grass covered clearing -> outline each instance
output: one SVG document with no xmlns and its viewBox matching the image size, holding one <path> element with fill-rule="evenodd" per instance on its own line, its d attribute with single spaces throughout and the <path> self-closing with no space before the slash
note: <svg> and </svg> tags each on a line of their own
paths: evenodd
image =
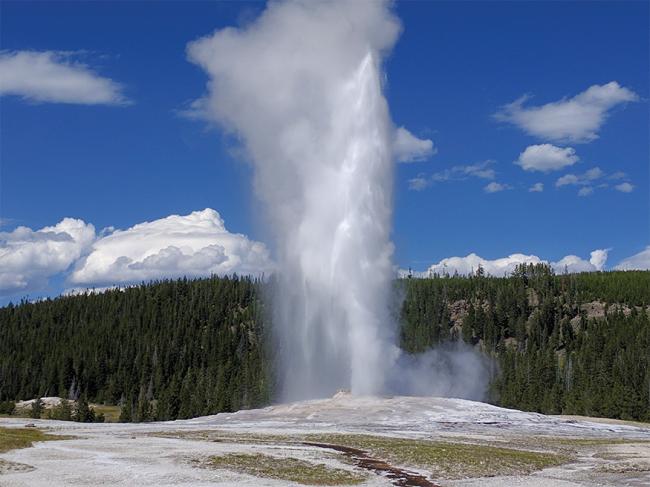
<svg viewBox="0 0 650 487">
<path fill-rule="evenodd" d="M 506 448 L 510 448 L 526 450 L 541 450 L 544 452 L 558 453 L 566 456 L 573 457 L 580 453 L 599 451 L 604 451 L 608 447 L 616 445 L 635 444 L 637 443 L 642 444 L 650 443 L 649 440 L 629 438 L 625 439 L 617 438 L 596 437 L 592 438 L 566 437 L 562 437 L 543 435 L 537 436 L 518 436 L 500 440 L 495 444 L 502 445 Z"/>
<path fill-rule="evenodd" d="M 638 439 L 628 438 L 630 439 L 608 438 L 553 438 L 551 439 L 542 440 L 553 446 L 580 447 L 600 446 L 617 445 L 640 443 L 650 443 L 650 440 Z"/>
<path fill-rule="evenodd" d="M 548 467 L 566 463 L 572 459 L 569 455 L 540 452 L 466 443 L 456 443 L 364 435 L 327 434 L 323 435 L 309 435 L 306 440 L 310 441 L 340 445 L 365 450 L 375 457 L 396 465 L 410 466 L 428 470 L 434 478 L 455 479 L 488 476 L 526 474 Z"/>
<path fill-rule="evenodd" d="M 55 435 L 51 435 L 34 428 L 8 428 L 0 427 L 0 454 L 15 449 L 26 448 L 31 447 L 34 442 L 41 441 L 48 441 L 69 439 L 70 437 Z"/>
<path fill-rule="evenodd" d="M 318 464 L 291 457 L 277 457 L 261 454 L 243 454 L 234 453 L 221 456 L 212 456 L 202 461 L 197 462 L 200 466 L 205 468 L 226 469 L 261 478 L 268 478 L 299 483 L 305 485 L 355 485 L 363 482 L 366 477 L 356 472 L 330 467 L 324 464 Z"/>
<path fill-rule="evenodd" d="M 532 441 L 517 441 L 503 445 L 483 444 L 466 441 L 461 442 L 422 440 L 369 435 L 335 434 L 296 435 L 250 434 L 219 431 L 176 432 L 154 433 L 157 436 L 229 443 L 291 445 L 299 444 L 306 441 L 351 447 L 366 451 L 372 456 L 396 466 L 414 467 L 431 472 L 433 478 L 455 479 L 502 475 L 526 474 L 548 467 L 567 463 L 573 459 L 575 450 L 583 447 L 604 444 L 617 441 L 604 439 L 590 440 L 567 439 L 564 445 L 561 440 L 554 442 L 549 438 L 538 444 L 537 438 Z M 530 451 L 541 448 L 548 451 Z M 346 457 L 339 455 L 343 462 Z M 559 446 L 560 453 L 555 453 Z"/>
<path fill-rule="evenodd" d="M 91 403 L 90 406 L 94 409 L 96 414 L 104 414 L 105 422 L 119 422 L 121 410 L 120 406 L 114 405 L 107 405 Z"/>
</svg>

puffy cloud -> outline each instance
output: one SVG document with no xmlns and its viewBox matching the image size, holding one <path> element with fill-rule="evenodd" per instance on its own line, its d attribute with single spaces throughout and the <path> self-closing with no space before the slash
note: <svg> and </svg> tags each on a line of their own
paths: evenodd
<svg viewBox="0 0 650 487">
<path fill-rule="evenodd" d="M 589 181 L 593 181 L 601 178 L 606 174 L 598 167 L 594 167 L 594 168 L 587 170 L 582 176 L 583 179 Z"/>
<path fill-rule="evenodd" d="M 488 160 L 481 163 L 465 166 L 458 166 L 452 169 L 459 171 L 462 174 L 483 179 L 494 179 L 496 176 L 495 170 L 487 166 L 492 165 L 494 161 Z"/>
<path fill-rule="evenodd" d="M 513 254 L 507 257 L 493 260 L 488 260 L 481 257 L 474 253 L 472 253 L 464 257 L 451 257 L 443 259 L 438 263 L 433 265 L 428 269 L 428 273 L 433 274 L 443 274 L 447 273 L 452 274 L 456 273 L 464 275 L 472 274 L 481 266 L 486 273 L 497 276 L 501 276 L 512 272 L 518 264 L 525 263 L 539 263 L 543 262 L 535 255 Z"/>
<path fill-rule="evenodd" d="M 544 188 L 544 184 L 540 182 L 538 182 L 531 186 L 528 191 L 531 192 L 543 192 Z"/>
<path fill-rule="evenodd" d="M 566 98 L 540 106 L 526 107 L 527 95 L 503 107 L 494 115 L 497 120 L 511 123 L 519 127 L 527 133 L 545 140 L 557 141 L 588 142 L 597 138 L 599 130 L 606 120 L 609 110 L 618 105 L 627 102 L 637 101 L 640 97 L 632 91 L 620 85 L 615 81 L 602 85 L 593 85 L 583 92 L 571 98 Z"/>
<path fill-rule="evenodd" d="M 645 248 L 645 249 L 638 253 L 624 259 L 618 264 L 613 269 L 620 270 L 650 270 L 650 245 Z"/>
<path fill-rule="evenodd" d="M 184 216 L 174 215 L 151 222 L 142 223 L 125 230 L 105 229 L 97 235 L 94 226 L 78 219 L 66 218 L 57 224 L 35 231 L 25 227 L 18 227 L 10 232 L 0 232 L 0 297 L 7 297 L 45 289 L 48 279 L 72 269 L 67 281 L 74 286 L 69 292 L 82 292 L 87 288 L 106 289 L 160 278 L 199 277 L 214 274 L 259 274 L 274 270 L 266 248 L 262 243 L 251 241 L 246 236 L 228 232 L 219 214 L 211 208 Z"/>
<path fill-rule="evenodd" d="M 635 187 L 631 184 L 628 182 L 624 182 L 614 186 L 615 190 L 625 193 L 629 193 L 633 191 Z"/>
<path fill-rule="evenodd" d="M 558 147 L 551 144 L 542 144 L 540 145 L 532 145 L 526 148 L 519 156 L 515 163 L 527 171 L 535 171 L 548 172 L 562 169 L 568 166 L 575 164 L 579 159 L 574 149 L 569 147 L 563 148 Z"/>
<path fill-rule="evenodd" d="M 72 61 L 69 53 L 25 51 L 2 51 L 0 55 L 0 95 L 15 95 L 34 102 L 47 102 L 95 105 L 99 104 L 110 105 L 124 105 L 130 103 L 123 94 L 121 85 L 110 79 L 100 76 L 84 64 Z"/>
<path fill-rule="evenodd" d="M 393 152 L 395 159 L 399 162 L 405 163 L 421 161 L 436 154 L 438 149 L 434 147 L 432 140 L 426 139 L 419 139 L 403 127 L 400 127 L 395 130 L 393 138 Z"/>
<path fill-rule="evenodd" d="M 609 251 L 610 249 L 598 249 L 591 252 L 590 257 L 590 264 L 596 267 L 597 270 L 603 270 L 607 260 Z"/>
<path fill-rule="evenodd" d="M 262 243 L 251 241 L 245 235 L 229 233 L 216 210 L 206 209 L 183 216 L 174 215 L 150 222 L 140 223 L 126 230 L 118 230 L 97 240 L 88 255 L 77 264 L 69 279 L 72 284 L 90 286 L 120 285 L 163 278 L 208 276 L 212 274 L 259 274 L 272 269 L 268 251 Z"/>
<path fill-rule="evenodd" d="M 474 274 L 480 265 L 486 273 L 495 276 L 503 276 L 512 273 L 518 264 L 529 264 L 550 263 L 534 255 L 529 255 L 518 253 L 492 260 L 485 259 L 473 253 L 463 257 L 452 257 L 446 258 L 433 265 L 424 273 L 419 274 L 424 276 L 434 274 L 452 274 L 457 273 L 463 275 Z M 558 273 L 562 273 L 566 271 L 570 273 L 599 271 L 603 269 L 607 259 L 608 249 L 599 249 L 591 252 L 590 259 L 586 260 L 574 255 L 569 255 L 556 262 L 550 262 L 551 267 Z"/>
<path fill-rule="evenodd" d="M 568 185 L 575 185 L 580 184 L 581 179 L 580 181 L 579 177 L 574 174 L 567 174 L 557 179 L 555 185 L 556 187 L 560 187 Z"/>
<path fill-rule="evenodd" d="M 578 196 L 584 197 L 593 194 L 594 190 L 594 188 L 590 186 L 586 186 L 584 187 L 579 189 L 578 194 Z"/>
<path fill-rule="evenodd" d="M 506 190 L 512 189 L 511 185 L 495 182 L 493 181 L 488 184 L 484 187 L 484 191 L 487 193 L 493 193 L 500 192 Z"/>
<path fill-rule="evenodd" d="M 574 255 L 570 255 L 563 257 L 560 261 L 551 263 L 551 265 L 557 274 L 566 272 L 571 273 L 602 271 L 607 260 L 609 249 L 599 249 L 591 252 L 590 257 L 588 261 Z"/>
<path fill-rule="evenodd" d="M 24 226 L 18 227 L 10 232 L 0 232 L 0 295 L 5 296 L 41 289 L 46 286 L 50 277 L 67 269 L 88 250 L 95 238 L 95 231 L 94 226 L 78 219 L 66 218 L 56 225 L 43 228 L 35 231 Z"/>
</svg>

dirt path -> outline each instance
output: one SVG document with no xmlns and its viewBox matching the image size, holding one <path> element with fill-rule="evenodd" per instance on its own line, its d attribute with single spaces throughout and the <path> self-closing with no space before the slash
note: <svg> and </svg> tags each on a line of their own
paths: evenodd
<svg viewBox="0 0 650 487">
<path fill-rule="evenodd" d="M 441 487 L 427 479 L 423 475 L 393 466 L 382 460 L 376 459 L 370 456 L 366 451 L 350 447 L 340 445 L 325 443 L 303 442 L 304 445 L 327 449 L 331 449 L 342 453 L 355 462 L 355 464 L 361 468 L 372 471 L 378 474 L 382 475 L 391 480 L 394 485 L 402 487 Z"/>
</svg>

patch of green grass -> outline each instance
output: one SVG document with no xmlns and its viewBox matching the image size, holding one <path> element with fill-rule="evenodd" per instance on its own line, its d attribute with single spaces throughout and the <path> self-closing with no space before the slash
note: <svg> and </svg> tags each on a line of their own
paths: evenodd
<svg viewBox="0 0 650 487">
<path fill-rule="evenodd" d="M 467 443 L 456 443 L 364 435 L 328 434 L 324 435 L 309 435 L 306 440 L 315 442 L 346 446 L 367 451 L 374 457 L 384 460 L 394 465 L 415 467 L 428 470 L 436 478 L 454 479 L 502 475 L 528 474 L 534 471 L 569 462 L 571 457 L 566 455 Z"/>
<path fill-rule="evenodd" d="M 559 437 L 544 435 L 539 436 L 515 437 L 508 438 L 502 442 L 505 447 L 518 449 L 533 450 L 540 450 L 547 452 L 559 453 L 573 457 L 580 452 L 591 451 L 599 451 L 609 446 L 638 443 L 649 443 L 649 440 L 637 439 L 630 438 L 626 439 L 601 437 L 590 438 L 568 437 Z"/>
<path fill-rule="evenodd" d="M 22 408 L 24 409 L 16 409 L 14 413 L 10 415 L 6 414 L 0 414 L 0 418 L 28 418 L 30 417 L 29 413 L 31 412 L 27 409 Z"/>
<path fill-rule="evenodd" d="M 120 406 L 114 405 L 116 406 L 105 405 L 93 403 L 89 405 L 95 410 L 96 415 L 103 413 L 105 418 L 105 422 L 119 422 L 121 410 Z"/>
<path fill-rule="evenodd" d="M 47 434 L 35 428 L 8 428 L 0 427 L 0 454 L 14 449 L 27 448 L 32 446 L 33 442 L 69 439 L 69 437 Z"/>
<path fill-rule="evenodd" d="M 646 443 L 650 440 L 636 439 L 601 438 L 554 438 L 545 440 L 550 444 L 554 445 L 572 447 L 579 447 L 600 446 L 635 443 Z"/>
<path fill-rule="evenodd" d="M 303 441 L 303 436 L 296 436 L 256 433 L 241 433 L 218 430 L 198 430 L 184 431 L 181 430 L 177 431 L 165 431 L 150 433 L 149 436 L 203 441 L 218 442 L 241 444 L 293 444 Z"/>
<path fill-rule="evenodd" d="M 261 454 L 240 454 L 234 453 L 221 456 L 213 456 L 197 463 L 202 467 L 230 470 L 261 478 L 268 478 L 299 483 L 305 485 L 355 485 L 363 482 L 367 477 L 352 471 L 329 467 L 324 464 L 317 464 L 291 457 L 284 457 L 280 458 Z"/>
</svg>

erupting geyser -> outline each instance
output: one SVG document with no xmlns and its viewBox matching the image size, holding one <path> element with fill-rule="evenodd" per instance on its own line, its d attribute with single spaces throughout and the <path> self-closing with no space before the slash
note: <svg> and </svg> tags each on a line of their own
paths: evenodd
<svg viewBox="0 0 650 487">
<path fill-rule="evenodd" d="M 394 128 L 382 90 L 382 60 L 397 40 L 401 27 L 386 1 L 335 1 L 317 2 L 306 0 L 273 3 L 251 24 L 241 28 L 226 28 L 188 45 L 189 58 L 209 73 L 208 95 L 194 103 L 193 109 L 240 137 L 255 170 L 255 192 L 267 210 L 268 222 L 275 233 L 280 285 L 276 302 L 274 329 L 279 346 L 284 400 L 327 396 L 341 388 L 350 388 L 354 394 L 376 394 L 394 388 L 397 367 L 411 360 L 401 357 L 395 338 L 395 324 L 389 311 L 393 273 L 391 236 Z"/>
</svg>

